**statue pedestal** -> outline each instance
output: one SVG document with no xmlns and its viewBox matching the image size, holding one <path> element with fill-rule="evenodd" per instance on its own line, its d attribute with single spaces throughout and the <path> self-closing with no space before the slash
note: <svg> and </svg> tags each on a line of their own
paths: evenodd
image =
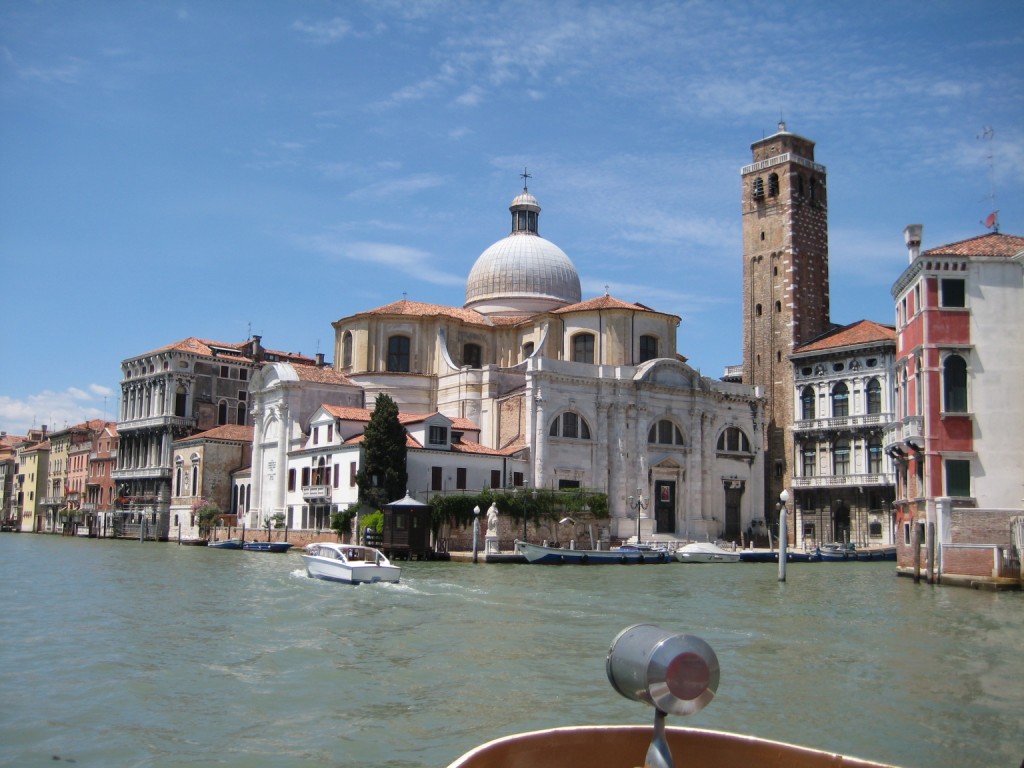
<svg viewBox="0 0 1024 768">
<path fill-rule="evenodd" d="M 485 553 L 490 554 L 500 554 L 498 539 L 498 536 L 486 536 L 485 541 Z"/>
</svg>

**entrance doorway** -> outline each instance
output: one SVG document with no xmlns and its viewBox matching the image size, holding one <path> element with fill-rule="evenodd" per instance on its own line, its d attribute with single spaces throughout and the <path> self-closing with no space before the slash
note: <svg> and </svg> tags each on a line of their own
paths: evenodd
<svg viewBox="0 0 1024 768">
<path fill-rule="evenodd" d="M 676 482 L 672 481 L 655 481 L 655 488 L 654 513 L 656 533 L 676 533 L 675 499 Z"/>
<path fill-rule="evenodd" d="M 725 485 L 725 526 L 723 538 L 734 542 L 739 540 L 741 529 L 741 501 L 744 489 L 743 481 L 726 480 Z"/>
</svg>

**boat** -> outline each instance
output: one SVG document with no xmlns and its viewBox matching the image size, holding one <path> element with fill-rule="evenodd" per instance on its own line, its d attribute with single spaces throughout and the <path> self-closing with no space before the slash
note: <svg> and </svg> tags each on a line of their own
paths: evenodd
<svg viewBox="0 0 1024 768">
<path fill-rule="evenodd" d="M 711 542 L 692 542 L 675 550 L 675 557 L 677 561 L 687 563 L 733 563 L 740 561 L 740 552 L 726 550 Z"/>
<path fill-rule="evenodd" d="M 353 584 L 381 582 L 397 583 L 400 578 L 400 567 L 392 564 L 380 550 L 369 546 L 342 544 L 326 542 L 318 542 L 307 545 L 302 556 L 304 560 L 308 577 Z"/>
<path fill-rule="evenodd" d="M 740 562 L 769 563 L 777 563 L 779 556 L 778 550 L 741 550 L 739 553 Z M 817 550 L 809 551 L 791 550 L 787 549 L 786 562 L 816 562 L 821 559 Z"/>
<path fill-rule="evenodd" d="M 884 764 L 782 742 L 740 734 L 665 725 L 667 714 L 686 715 L 697 713 L 713 699 L 720 681 L 719 661 L 710 646 L 697 636 L 671 633 L 653 625 L 642 624 L 623 629 L 611 644 L 605 665 L 609 682 L 623 697 L 651 705 L 655 708 L 654 727 L 638 725 L 590 725 L 559 727 L 510 735 L 481 744 L 458 758 L 447 768 L 506 768 L 510 766 L 529 766 L 533 768 L 562 768 L 569 767 L 614 768 L 643 765 L 652 768 L 672 768 L 674 753 L 689 768 L 745 768 L 752 765 L 776 768 L 891 768 Z"/>
<path fill-rule="evenodd" d="M 208 540 L 204 538 L 183 538 L 178 541 L 178 545 L 187 546 L 208 546 Z"/>
<path fill-rule="evenodd" d="M 246 551 L 268 552 L 277 553 L 287 552 L 293 545 L 287 542 L 271 542 L 251 541 L 242 543 L 242 549 Z"/>
<path fill-rule="evenodd" d="M 851 543 L 847 544 L 835 543 L 827 543 L 821 545 L 818 549 L 820 559 L 824 562 L 835 562 L 851 560 L 858 560 L 856 547 Z"/>
<path fill-rule="evenodd" d="M 671 554 L 667 548 L 653 547 L 642 545 L 626 545 L 609 550 L 575 549 L 547 546 L 516 540 L 515 545 L 516 551 L 523 555 L 529 564 L 599 565 L 612 564 L 658 564 L 672 562 Z"/>
<path fill-rule="evenodd" d="M 212 548 L 223 549 L 242 550 L 242 541 L 239 539 L 225 539 L 227 540 L 211 541 L 208 543 L 208 547 Z"/>
</svg>

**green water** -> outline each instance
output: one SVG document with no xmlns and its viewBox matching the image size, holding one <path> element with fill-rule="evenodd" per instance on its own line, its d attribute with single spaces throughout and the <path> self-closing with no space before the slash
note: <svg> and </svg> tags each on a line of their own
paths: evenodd
<svg viewBox="0 0 1024 768">
<path fill-rule="evenodd" d="M 915 768 L 1019 767 L 1024 756 L 1024 595 L 928 587 L 895 576 L 892 563 L 789 564 L 787 582 L 779 585 L 774 564 L 565 567 L 404 562 L 401 584 L 352 587 L 305 578 L 300 557 L 146 543 L 93 541 L 7 533 L 0 538 L 0 574 L 5 602 L 0 621 L 0 765 L 7 766 L 240 766 L 444 766 L 479 742 L 522 730 L 583 723 L 649 723 L 654 711 L 619 696 L 605 679 L 604 660 L 610 641 L 625 626 L 644 621 L 702 636 L 717 650 L 722 670 L 719 693 L 704 712 L 669 723 L 748 733 Z"/>
</svg>

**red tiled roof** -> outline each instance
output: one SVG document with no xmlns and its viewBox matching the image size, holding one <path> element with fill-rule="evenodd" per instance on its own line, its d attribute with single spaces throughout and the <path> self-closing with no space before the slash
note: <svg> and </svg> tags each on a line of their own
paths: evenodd
<svg viewBox="0 0 1024 768">
<path fill-rule="evenodd" d="M 635 311 L 654 312 L 656 311 L 640 303 L 629 303 L 605 294 L 605 295 L 557 309 L 552 311 L 552 314 L 558 314 L 570 312 L 606 309 L 622 309 Z"/>
<path fill-rule="evenodd" d="M 492 449 L 476 442 L 461 439 L 451 443 L 452 452 L 469 454 L 498 456 L 505 455 L 503 451 Z"/>
<path fill-rule="evenodd" d="M 304 365 L 293 363 L 292 366 L 300 380 L 324 384 L 350 385 L 353 383 L 344 374 L 329 366 Z"/>
<path fill-rule="evenodd" d="M 882 342 L 890 342 L 895 343 L 896 335 L 894 327 L 877 323 L 870 320 L 860 320 L 848 325 L 832 329 L 819 337 L 795 349 L 793 354 L 828 350 L 842 347 Z"/>
<path fill-rule="evenodd" d="M 254 430 L 253 426 L 235 425 L 222 425 L 212 429 L 183 438 L 176 440 L 175 443 L 180 443 L 197 440 L 206 439 L 210 439 L 229 440 L 243 442 L 253 442 Z"/>
<path fill-rule="evenodd" d="M 995 233 L 990 233 L 976 237 L 937 247 L 923 252 L 921 256 L 935 256 L 946 255 L 964 257 L 1003 257 L 1010 258 L 1024 251 L 1024 237 Z"/>
<path fill-rule="evenodd" d="M 415 302 L 403 299 L 381 307 L 360 313 L 355 316 L 385 314 L 426 317 L 440 316 L 456 318 L 466 322 L 481 325 L 492 325 L 491 319 L 475 311 L 462 308 L 427 303 Z"/>
<path fill-rule="evenodd" d="M 193 354 L 208 356 L 215 356 L 219 359 L 254 362 L 251 357 L 243 353 L 242 349 L 251 344 L 253 340 L 237 343 L 230 343 L 201 339 L 197 337 L 188 337 L 148 352 L 137 355 L 130 359 L 151 355 L 170 350 L 176 350 Z M 274 355 L 287 361 L 301 361 L 311 363 L 315 362 L 313 358 L 296 353 L 282 351 L 263 348 L 264 355 Z M 221 350 L 232 350 L 226 353 Z M 215 353 L 214 348 L 220 351 Z"/>
</svg>

